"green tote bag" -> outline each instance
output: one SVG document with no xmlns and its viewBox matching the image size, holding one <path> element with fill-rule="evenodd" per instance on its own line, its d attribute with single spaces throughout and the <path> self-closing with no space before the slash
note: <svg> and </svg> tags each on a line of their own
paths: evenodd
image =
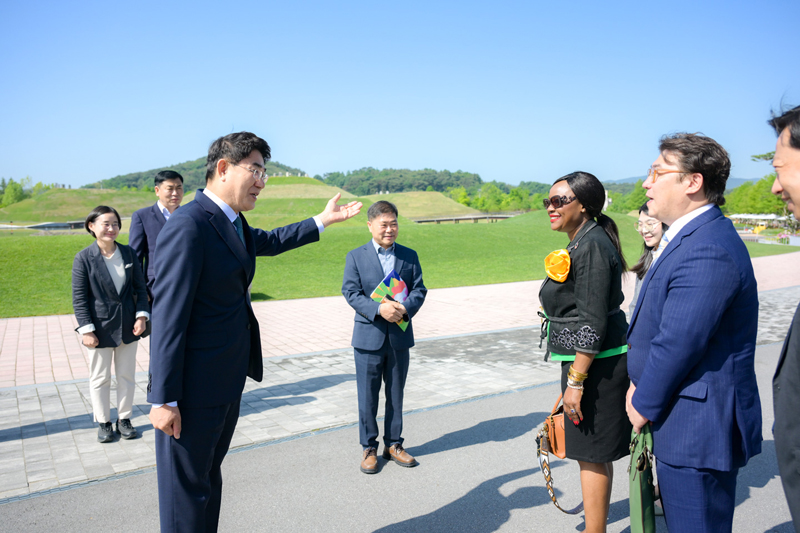
<svg viewBox="0 0 800 533">
<path fill-rule="evenodd" d="M 639 434 L 632 432 L 630 448 L 630 464 L 628 468 L 630 492 L 629 502 L 630 506 L 630 527 L 632 533 L 655 533 L 655 489 L 653 481 L 653 439 L 649 423 L 646 423 Z"/>
</svg>

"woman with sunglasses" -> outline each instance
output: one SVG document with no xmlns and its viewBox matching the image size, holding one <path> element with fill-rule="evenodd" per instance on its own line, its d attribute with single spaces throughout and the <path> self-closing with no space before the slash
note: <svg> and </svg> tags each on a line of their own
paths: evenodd
<svg viewBox="0 0 800 533">
<path fill-rule="evenodd" d="M 595 176 L 584 172 L 575 172 L 556 180 L 544 204 L 549 214 L 551 229 L 565 233 L 569 239 L 566 249 L 554 251 L 545 261 L 548 276 L 541 286 L 539 297 L 545 316 L 542 338 L 547 338 L 547 356 L 562 364 L 562 389 L 565 418 L 565 441 L 566 457 L 579 462 L 587 533 L 606 531 L 613 475 L 613 461 L 628 455 L 631 429 L 625 410 L 625 398 L 629 383 L 627 372 L 626 317 L 620 306 L 625 298 L 622 292 L 622 274 L 627 268 L 621 249 L 617 227 L 613 220 L 601 213 L 606 199 L 604 188 Z"/>
<path fill-rule="evenodd" d="M 634 226 L 643 238 L 643 251 L 639 261 L 629 270 L 636 275 L 635 288 L 633 299 L 629 307 L 629 316 L 632 317 L 638 298 L 643 279 L 660 252 L 659 247 L 662 236 L 669 226 L 650 216 L 647 202 L 640 207 L 638 220 Z"/>
</svg>

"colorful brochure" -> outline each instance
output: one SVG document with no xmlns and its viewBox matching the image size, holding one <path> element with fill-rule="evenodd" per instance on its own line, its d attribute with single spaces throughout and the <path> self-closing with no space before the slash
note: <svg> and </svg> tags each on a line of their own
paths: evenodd
<svg viewBox="0 0 800 533">
<path fill-rule="evenodd" d="M 408 298 L 408 289 L 405 283 L 393 269 L 376 288 L 372 293 L 370 297 L 377 302 L 385 303 L 391 301 L 402 303 Z M 404 331 L 408 328 L 409 321 L 406 314 L 397 325 Z"/>
</svg>

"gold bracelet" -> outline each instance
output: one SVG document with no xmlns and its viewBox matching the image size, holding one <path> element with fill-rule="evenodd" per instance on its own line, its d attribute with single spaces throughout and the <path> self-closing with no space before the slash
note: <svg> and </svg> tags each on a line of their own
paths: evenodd
<svg viewBox="0 0 800 533">
<path fill-rule="evenodd" d="M 568 372 L 568 376 L 573 378 L 575 381 L 582 382 L 586 379 L 588 378 L 588 373 L 581 373 L 574 369 L 574 366 L 571 365 Z"/>
</svg>

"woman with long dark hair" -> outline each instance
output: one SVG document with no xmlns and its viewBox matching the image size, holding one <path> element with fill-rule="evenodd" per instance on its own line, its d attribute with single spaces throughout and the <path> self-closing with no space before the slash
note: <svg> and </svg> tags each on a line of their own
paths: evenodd
<svg viewBox="0 0 800 533">
<path fill-rule="evenodd" d="M 636 275 L 635 288 L 633 299 L 629 307 L 629 316 L 632 316 L 637 302 L 642 282 L 650 267 L 657 257 L 659 253 L 659 246 L 662 236 L 669 226 L 650 216 L 647 202 L 639 208 L 639 215 L 635 227 L 643 239 L 643 251 L 639 261 L 629 270 Z"/>
<path fill-rule="evenodd" d="M 78 326 L 75 330 L 82 335 L 82 343 L 87 347 L 90 361 L 90 393 L 95 422 L 99 423 L 98 442 L 113 442 L 115 432 L 124 439 L 136 438 L 137 432 L 130 422 L 135 388 L 134 380 L 138 340 L 145 332 L 150 310 L 144 278 L 138 259 L 132 248 L 116 242 L 121 228 L 121 218 L 116 210 L 107 206 L 97 206 L 85 219 L 85 229 L 97 240 L 75 255 L 72 273 L 73 306 Z M 115 366 L 117 382 L 117 422 L 115 431 L 110 420 L 111 361 Z"/>
<path fill-rule="evenodd" d="M 568 234 L 569 243 L 565 249 L 552 252 L 545 261 L 548 276 L 541 286 L 539 298 L 547 319 L 547 352 L 550 358 L 562 363 L 562 386 L 565 420 L 565 437 L 566 457 L 579 462 L 587 533 L 604 532 L 606 528 L 613 475 L 613 461 L 627 455 L 632 429 L 625 410 L 625 398 L 629 383 L 627 372 L 626 317 L 620 306 L 625 298 L 622 292 L 622 273 L 628 269 L 621 250 L 617 227 L 613 220 L 602 213 L 605 200 L 605 189 L 596 177 L 586 172 L 574 172 L 555 181 L 544 204 L 550 217 L 551 229 Z"/>
</svg>

